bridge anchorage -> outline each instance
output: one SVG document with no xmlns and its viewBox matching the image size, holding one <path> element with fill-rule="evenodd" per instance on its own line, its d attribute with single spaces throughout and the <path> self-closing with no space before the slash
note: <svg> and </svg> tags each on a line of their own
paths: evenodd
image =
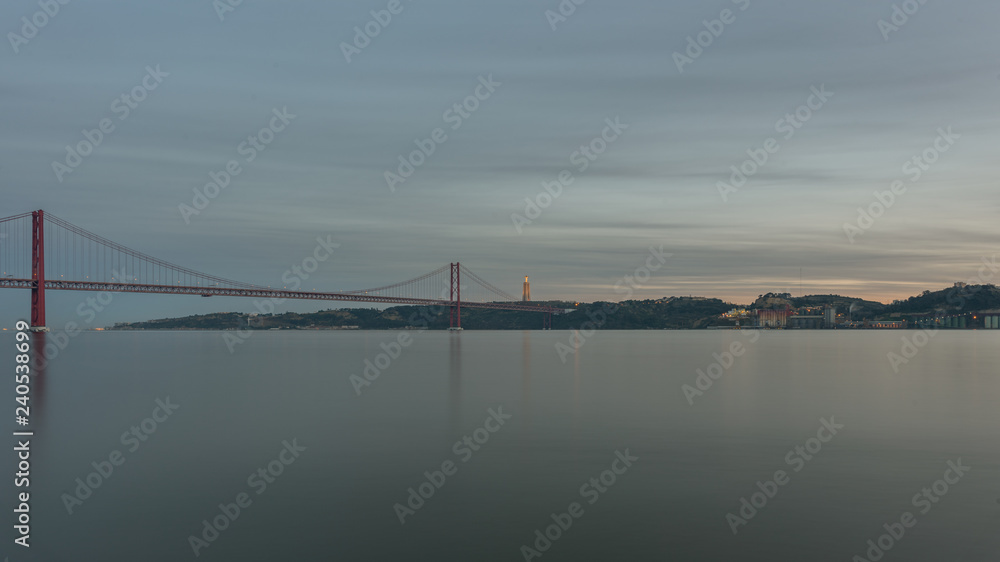
<svg viewBox="0 0 1000 562">
<path fill-rule="evenodd" d="M 416 278 L 376 288 L 342 292 L 292 291 L 245 283 L 203 273 L 158 259 L 124 246 L 74 225 L 54 215 L 39 210 L 0 219 L 0 288 L 27 289 L 31 291 L 31 330 L 46 331 L 46 290 L 65 290 L 122 293 L 182 294 L 204 297 L 223 296 L 282 299 L 342 301 L 441 307 L 448 307 L 451 330 L 461 330 L 461 308 L 538 312 L 543 314 L 543 328 L 551 328 L 551 315 L 563 313 L 562 309 L 530 303 L 503 291 L 480 277 L 459 262 L 449 264 Z"/>
</svg>

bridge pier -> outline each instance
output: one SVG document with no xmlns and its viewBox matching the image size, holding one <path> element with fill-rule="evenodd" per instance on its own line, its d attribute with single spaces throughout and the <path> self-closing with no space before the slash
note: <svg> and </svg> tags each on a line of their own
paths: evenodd
<svg viewBox="0 0 1000 562">
<path fill-rule="evenodd" d="M 44 210 L 32 211 L 32 279 L 34 283 L 31 290 L 31 315 L 30 330 L 37 332 L 47 332 L 45 313 L 45 267 L 44 244 Z"/>
</svg>

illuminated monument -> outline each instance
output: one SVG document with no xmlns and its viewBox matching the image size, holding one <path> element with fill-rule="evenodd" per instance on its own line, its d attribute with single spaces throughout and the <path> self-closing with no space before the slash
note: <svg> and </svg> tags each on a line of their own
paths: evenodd
<svg viewBox="0 0 1000 562">
<path fill-rule="evenodd" d="M 523 289 L 522 302 L 528 302 L 531 300 L 530 293 L 530 285 L 528 280 L 528 276 L 525 276 L 525 280 L 523 285 Z"/>
</svg>

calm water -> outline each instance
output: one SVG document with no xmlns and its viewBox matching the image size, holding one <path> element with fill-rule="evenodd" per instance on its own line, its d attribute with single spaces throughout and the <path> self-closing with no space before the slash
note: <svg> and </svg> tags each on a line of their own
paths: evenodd
<svg viewBox="0 0 1000 562">
<path fill-rule="evenodd" d="M 73 338 L 34 385 L 31 550 L 12 547 L 8 524 L 1 552 L 13 561 L 109 560 L 168 561 L 195 559 L 189 539 L 245 492 L 251 503 L 199 553 L 198 560 L 525 560 L 522 545 L 534 547 L 538 535 L 576 501 L 578 518 L 534 560 L 745 560 L 850 561 L 909 510 L 917 522 L 886 552 L 884 560 L 996 561 L 1000 552 L 1000 332 L 941 332 L 895 374 L 886 353 L 900 352 L 902 332 L 768 332 L 752 342 L 750 332 L 597 332 L 563 363 L 555 346 L 569 340 L 569 332 L 411 333 L 413 340 L 359 396 L 350 381 L 398 332 L 260 332 L 230 352 L 220 333 L 84 333 Z M 746 351 L 691 404 L 682 390 L 737 340 Z M 777 471 L 787 472 L 787 482 L 734 534 L 728 520 Z M 395 508 L 448 460 L 455 468 L 442 485 L 401 523 Z M 116 449 L 124 460 L 70 515 L 63 502 Z M 913 506 L 913 496 L 932 486 L 958 458 L 972 469 L 935 498 Z M 167 398 L 179 407 L 146 435 L 140 424 Z M 13 372 L 13 338 L 9 330 L 0 337 L 0 366 Z M 14 417 L 13 381 L 0 386 L 7 414 Z M 11 521 L 12 485 L 7 476 L 2 501 Z M 834 435 L 821 431 L 821 418 L 845 426 Z M 0 460 L 6 475 L 15 471 L 10 449 Z M 270 464 L 278 477 L 247 479 Z M 121 438 L 134 425 L 145 439 Z M 478 449 L 454 444 L 467 434 Z M 491 410 L 510 419 L 487 422 Z M 625 452 L 639 460 L 614 461 Z M 304 451 L 286 452 L 293 441 Z"/>
</svg>

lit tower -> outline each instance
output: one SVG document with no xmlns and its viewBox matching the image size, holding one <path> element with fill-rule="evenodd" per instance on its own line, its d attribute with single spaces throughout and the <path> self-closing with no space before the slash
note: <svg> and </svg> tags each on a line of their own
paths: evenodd
<svg viewBox="0 0 1000 562">
<path fill-rule="evenodd" d="M 523 291 L 522 300 L 523 302 L 527 302 L 531 301 L 530 290 L 530 285 L 528 280 L 528 276 L 525 276 L 523 287 Z"/>
</svg>

